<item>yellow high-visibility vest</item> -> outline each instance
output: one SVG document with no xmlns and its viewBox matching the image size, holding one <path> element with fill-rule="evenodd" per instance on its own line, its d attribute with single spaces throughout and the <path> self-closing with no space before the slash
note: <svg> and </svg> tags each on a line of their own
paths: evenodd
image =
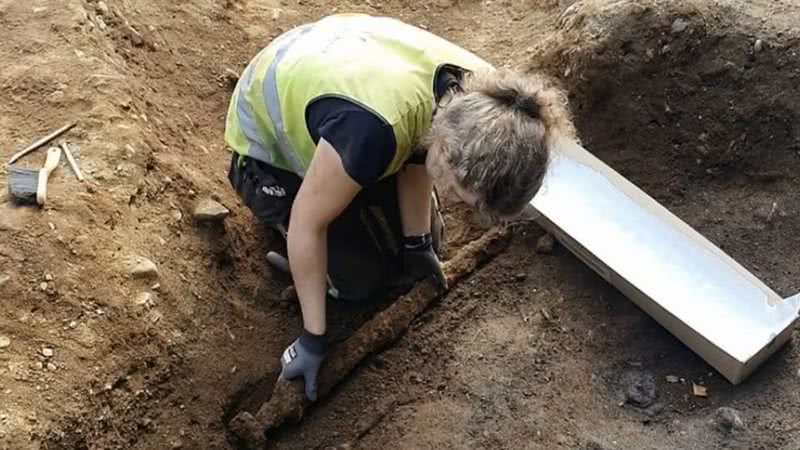
<svg viewBox="0 0 800 450">
<path fill-rule="evenodd" d="M 279 36 L 252 59 L 238 81 L 230 102 L 226 123 L 225 141 L 233 151 L 303 176 L 313 156 L 315 147 L 305 120 L 306 107 L 313 101 L 322 97 L 340 97 L 354 102 L 375 113 L 393 129 L 397 146 L 394 158 L 382 177 L 396 173 L 410 155 L 415 145 L 429 129 L 435 104 L 434 85 L 438 71 L 443 67 L 452 66 L 469 71 L 494 68 L 491 64 L 469 51 L 433 34 L 395 19 L 357 14 L 339 14 L 297 27 Z"/>
</svg>

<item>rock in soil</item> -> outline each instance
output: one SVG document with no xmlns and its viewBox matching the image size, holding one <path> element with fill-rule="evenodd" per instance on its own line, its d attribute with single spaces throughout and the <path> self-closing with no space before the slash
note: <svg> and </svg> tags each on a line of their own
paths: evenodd
<svg viewBox="0 0 800 450">
<path fill-rule="evenodd" d="M 739 411 L 730 407 L 720 407 L 715 412 L 712 421 L 717 430 L 723 432 L 740 431 L 745 429 L 745 424 Z"/>
<path fill-rule="evenodd" d="M 11 277 L 10 276 L 6 274 L 2 274 L 1 276 L 0 274 L 0 287 L 1 287 L 9 281 L 10 281 Z"/>
<path fill-rule="evenodd" d="M 9 338 L 6 336 L 0 336 L 0 349 L 6 348 L 10 346 L 11 342 L 10 338 Z"/>
<path fill-rule="evenodd" d="M 295 287 L 292 285 L 290 285 L 281 292 L 280 296 L 280 300 L 287 303 L 297 301 L 297 295 Z"/>
<path fill-rule="evenodd" d="M 641 408 L 647 408 L 653 405 L 657 397 L 657 393 L 653 375 L 649 373 L 641 371 L 631 371 L 624 374 L 622 380 L 622 386 L 624 390 L 625 402 L 634 406 Z"/>
<path fill-rule="evenodd" d="M 673 23 L 671 28 L 672 32 L 676 34 L 681 33 L 686 30 L 689 24 L 689 22 L 681 18 L 677 18 Z"/>
<path fill-rule="evenodd" d="M 219 203 L 211 199 L 204 199 L 199 202 L 195 208 L 194 215 L 195 220 L 202 222 L 209 221 L 221 221 L 229 214 L 229 210 Z"/>
<path fill-rule="evenodd" d="M 538 253 L 547 254 L 552 253 L 555 245 L 555 241 L 554 237 L 550 234 L 545 234 L 537 240 L 536 250 Z"/>
<path fill-rule="evenodd" d="M 137 256 L 130 259 L 130 274 L 136 278 L 153 277 L 157 277 L 159 274 L 157 267 L 152 261 L 144 257 Z"/>
</svg>

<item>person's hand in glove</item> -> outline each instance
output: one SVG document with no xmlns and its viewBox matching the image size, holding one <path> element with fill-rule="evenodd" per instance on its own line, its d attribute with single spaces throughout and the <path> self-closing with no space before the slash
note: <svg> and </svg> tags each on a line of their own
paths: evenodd
<svg viewBox="0 0 800 450">
<path fill-rule="evenodd" d="M 429 276 L 432 276 L 439 287 L 446 290 L 448 288 L 445 276 L 442 270 L 440 262 L 432 246 L 432 238 L 430 234 L 423 234 L 425 235 L 405 237 L 404 241 L 403 272 L 401 279 L 406 283 L 412 283 Z"/>
<path fill-rule="evenodd" d="M 320 367 L 326 355 L 327 347 L 324 336 L 316 335 L 309 332 L 304 329 L 302 334 L 291 344 L 285 349 L 282 355 L 281 360 L 282 371 L 279 377 L 286 380 L 291 380 L 301 376 L 304 378 L 305 392 L 308 399 L 313 402 L 317 400 L 317 378 Z"/>
</svg>

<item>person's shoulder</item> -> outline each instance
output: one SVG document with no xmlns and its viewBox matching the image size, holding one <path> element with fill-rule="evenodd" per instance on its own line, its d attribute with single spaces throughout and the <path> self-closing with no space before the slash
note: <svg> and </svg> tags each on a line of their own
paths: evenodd
<svg viewBox="0 0 800 450">
<path fill-rule="evenodd" d="M 396 141 L 393 127 L 378 115 L 354 101 L 333 96 L 316 99 L 307 109 L 307 123 L 311 136 L 315 143 L 322 137 L 332 145 L 339 155 L 346 170 L 351 177 L 363 186 L 376 182 L 383 174 L 393 159 L 396 151 Z"/>
</svg>

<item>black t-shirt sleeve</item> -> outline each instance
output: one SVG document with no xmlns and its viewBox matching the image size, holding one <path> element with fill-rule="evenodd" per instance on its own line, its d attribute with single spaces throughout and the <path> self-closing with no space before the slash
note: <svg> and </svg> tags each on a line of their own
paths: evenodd
<svg viewBox="0 0 800 450">
<path fill-rule="evenodd" d="M 311 102 L 306 111 L 306 121 L 310 135 L 316 145 L 322 136 L 334 147 L 342 160 L 346 172 L 361 186 L 368 186 L 378 181 L 395 156 L 396 144 L 393 128 L 372 112 L 351 101 L 336 97 L 325 97 Z"/>
</svg>

